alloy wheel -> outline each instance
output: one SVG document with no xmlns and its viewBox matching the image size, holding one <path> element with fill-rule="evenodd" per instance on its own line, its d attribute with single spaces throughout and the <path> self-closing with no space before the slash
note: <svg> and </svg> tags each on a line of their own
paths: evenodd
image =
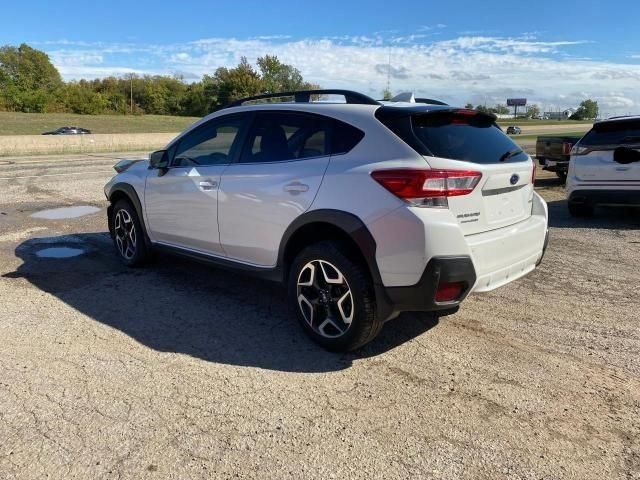
<svg viewBox="0 0 640 480">
<path fill-rule="evenodd" d="M 131 215 L 124 209 L 120 209 L 116 214 L 114 220 L 114 225 L 115 241 L 120 254 L 127 260 L 132 259 L 136 253 L 137 237 L 135 226 Z"/>
<path fill-rule="evenodd" d="M 297 298 L 299 307 L 305 320 L 315 333 L 327 338 L 336 338 L 345 334 L 351 325 L 354 317 L 354 305 L 353 296 L 349 284 L 340 270 L 328 261 L 316 259 L 308 262 L 300 271 L 297 281 Z"/>
</svg>

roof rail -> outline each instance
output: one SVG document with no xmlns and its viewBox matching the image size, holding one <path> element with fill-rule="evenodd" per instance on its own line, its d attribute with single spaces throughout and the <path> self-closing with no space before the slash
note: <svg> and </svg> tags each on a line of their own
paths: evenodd
<svg viewBox="0 0 640 480">
<path fill-rule="evenodd" d="M 222 108 L 227 108 L 241 106 L 247 102 L 274 98 L 293 97 L 296 103 L 310 103 L 312 95 L 329 95 L 331 94 L 344 96 L 346 104 L 380 105 L 379 102 L 363 94 L 354 91 L 337 89 L 319 89 L 317 90 L 308 90 L 272 93 L 253 96 L 240 99 L 230 103 Z"/>
</svg>

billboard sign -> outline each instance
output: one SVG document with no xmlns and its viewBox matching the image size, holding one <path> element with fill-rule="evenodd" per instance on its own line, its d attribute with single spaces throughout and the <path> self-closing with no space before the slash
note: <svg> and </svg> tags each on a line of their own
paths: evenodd
<svg viewBox="0 0 640 480">
<path fill-rule="evenodd" d="M 507 106 L 526 106 L 527 100 L 528 99 L 522 98 L 509 98 L 511 99 L 507 99 Z"/>
</svg>

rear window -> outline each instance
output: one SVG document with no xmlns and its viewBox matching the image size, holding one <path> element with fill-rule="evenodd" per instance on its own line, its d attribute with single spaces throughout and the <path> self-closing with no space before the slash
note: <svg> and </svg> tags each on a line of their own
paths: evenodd
<svg viewBox="0 0 640 480">
<path fill-rule="evenodd" d="M 586 134 L 580 142 L 580 146 L 599 146 L 628 144 L 632 143 L 640 145 L 640 120 L 633 120 L 631 121 L 623 120 L 621 121 L 607 122 L 594 125 L 593 129 Z"/>
<path fill-rule="evenodd" d="M 484 115 L 472 114 L 466 112 L 462 114 L 454 112 L 436 112 L 413 115 L 412 120 L 413 131 L 422 144 L 426 147 L 433 156 L 482 164 L 527 161 L 529 156 L 516 144 L 497 126 L 492 118 Z"/>
</svg>

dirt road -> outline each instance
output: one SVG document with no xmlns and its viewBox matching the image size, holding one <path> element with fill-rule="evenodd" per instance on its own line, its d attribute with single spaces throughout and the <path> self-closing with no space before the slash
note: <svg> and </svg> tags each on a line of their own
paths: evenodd
<svg viewBox="0 0 640 480">
<path fill-rule="evenodd" d="M 311 344 L 287 315 L 280 287 L 166 256 L 148 269 L 129 270 L 119 265 L 106 232 L 104 185 L 116 160 L 110 156 L 0 159 L 0 479 L 237 478 L 627 479 L 640 479 L 640 217 L 633 211 L 601 211 L 594 220 L 570 220 L 557 178 L 540 172 L 537 187 L 550 204 L 551 242 L 542 266 L 527 277 L 489 294 L 470 297 L 457 314 L 439 319 L 428 315 L 405 315 L 387 324 L 379 338 L 357 354 L 332 355 Z M 74 218 L 33 218 L 33 214 L 47 209 L 74 206 L 96 207 L 71 211 Z"/>
</svg>

